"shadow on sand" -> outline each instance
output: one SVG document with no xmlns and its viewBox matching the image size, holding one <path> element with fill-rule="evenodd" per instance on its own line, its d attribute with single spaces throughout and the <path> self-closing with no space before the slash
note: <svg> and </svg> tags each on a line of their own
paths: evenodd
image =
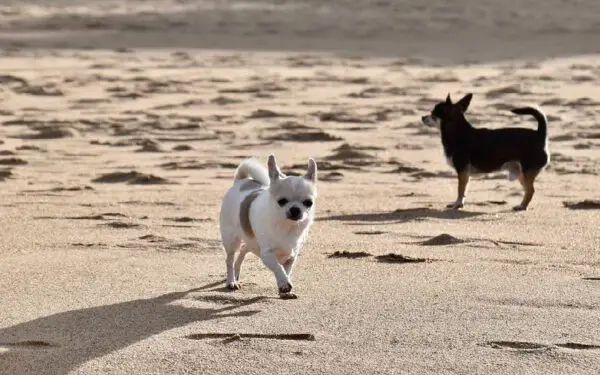
<svg viewBox="0 0 600 375">
<path fill-rule="evenodd" d="M 202 287 L 186 291 L 169 293 L 157 297 L 63 312 L 0 329 L 0 370 L 0 374 L 14 374 L 59 375 L 66 374 L 88 361 L 108 354 L 165 331 L 192 323 L 229 317 L 244 317 L 256 314 L 261 310 L 251 310 L 235 311 L 240 308 L 251 305 L 263 299 L 259 297 L 242 300 L 231 300 L 232 303 L 220 308 L 189 308 L 171 303 L 191 293 L 221 285 L 223 280 Z"/>
<path fill-rule="evenodd" d="M 338 221 L 364 223 L 399 223 L 422 220 L 429 218 L 453 220 L 456 219 L 464 219 L 478 216 L 484 214 L 483 212 L 473 212 L 461 210 L 437 210 L 425 207 L 420 208 L 400 209 L 389 212 L 352 214 L 342 215 L 337 215 L 317 218 L 316 221 Z"/>
</svg>

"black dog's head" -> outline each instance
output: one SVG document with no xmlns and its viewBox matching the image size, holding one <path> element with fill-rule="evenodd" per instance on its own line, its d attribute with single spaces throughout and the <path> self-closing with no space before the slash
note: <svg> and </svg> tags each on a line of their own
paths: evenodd
<svg viewBox="0 0 600 375">
<path fill-rule="evenodd" d="M 427 126 L 433 126 L 440 128 L 442 122 L 449 122 L 458 117 L 455 116 L 462 116 L 468 108 L 473 95 L 474 94 L 470 93 L 466 95 L 456 103 L 452 103 L 449 93 L 445 101 L 436 104 L 430 114 L 422 117 L 422 122 Z"/>
</svg>

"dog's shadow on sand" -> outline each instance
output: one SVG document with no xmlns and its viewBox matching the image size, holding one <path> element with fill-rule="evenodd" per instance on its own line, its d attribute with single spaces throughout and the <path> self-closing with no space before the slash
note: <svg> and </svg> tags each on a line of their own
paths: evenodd
<svg viewBox="0 0 600 375">
<path fill-rule="evenodd" d="M 483 212 L 475 212 L 460 210 L 438 210 L 427 207 L 418 207 L 420 208 L 399 209 L 389 212 L 365 213 L 341 215 L 336 215 L 317 218 L 316 221 L 339 221 L 357 223 L 399 223 L 422 220 L 429 218 L 453 220 L 458 219 L 464 219 L 478 216 L 484 214 Z"/>
<path fill-rule="evenodd" d="M 224 283 L 220 281 L 202 287 L 186 291 L 170 293 L 147 299 L 141 299 L 114 304 L 61 312 L 12 326 L 0 329 L 0 374 L 18 374 L 23 373 L 41 375 L 45 374 L 59 375 L 66 374 L 89 361 L 119 350 L 159 333 L 191 323 L 229 317 L 242 317 L 255 315 L 261 310 L 234 310 L 257 303 L 262 297 L 230 301 L 231 303 L 219 308 L 201 308 L 185 307 L 171 303 L 185 297 L 189 293 L 208 289 Z"/>
</svg>

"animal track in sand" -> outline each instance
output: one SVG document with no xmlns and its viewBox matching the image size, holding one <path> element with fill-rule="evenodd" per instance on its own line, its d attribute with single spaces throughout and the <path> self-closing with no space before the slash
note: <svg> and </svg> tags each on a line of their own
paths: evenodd
<svg viewBox="0 0 600 375">
<path fill-rule="evenodd" d="M 364 147 L 358 146 L 353 146 L 347 143 L 345 143 L 340 146 L 334 149 L 333 148 L 334 153 L 330 155 L 325 157 L 326 160 L 341 160 L 348 163 L 348 160 L 357 159 L 374 159 L 374 156 L 363 151 L 365 149 L 369 150 L 376 149 L 381 149 L 379 148 Z"/>
<path fill-rule="evenodd" d="M 319 181 L 332 182 L 337 182 L 342 180 L 344 176 L 341 172 L 330 172 L 328 173 L 319 175 L 318 178 Z"/>
<path fill-rule="evenodd" d="M 152 174 L 145 174 L 135 171 L 131 171 L 129 172 L 115 172 L 102 175 L 92 180 L 92 182 L 99 183 L 125 183 L 133 185 L 142 185 L 165 184 L 175 184 L 164 178 L 156 176 Z"/>
<path fill-rule="evenodd" d="M 514 350 L 528 352 L 538 352 L 560 348 L 564 349 L 579 350 L 596 350 L 600 349 L 600 345 L 576 343 L 570 342 L 553 344 L 544 344 L 532 342 L 518 341 L 491 341 L 482 345 L 497 349 Z"/>
<path fill-rule="evenodd" d="M 27 133 L 18 135 L 14 135 L 10 136 L 11 138 L 28 139 L 37 139 L 41 140 L 46 139 L 55 139 L 73 137 L 77 134 L 73 129 L 56 126 L 46 126 L 42 127 L 38 127 L 35 129 L 35 133 Z"/>
<path fill-rule="evenodd" d="M 121 229 L 127 229 L 138 228 L 142 226 L 141 224 L 133 223 L 129 223 L 117 221 L 113 221 L 115 222 L 112 222 L 100 224 L 101 225 L 107 226 L 112 228 Z"/>
<path fill-rule="evenodd" d="M 411 88 L 391 87 L 387 88 L 377 87 L 369 87 L 357 92 L 353 92 L 347 95 L 348 97 L 353 98 L 373 98 L 391 96 L 403 96 L 408 94 L 411 92 Z"/>
<path fill-rule="evenodd" d="M 333 112 L 318 112 L 312 113 L 318 117 L 320 121 L 325 122 L 352 123 L 371 124 L 376 122 L 376 118 L 366 115 L 353 114 L 346 111 L 337 111 Z"/>
<path fill-rule="evenodd" d="M 531 342 L 509 341 L 491 341 L 484 344 L 486 346 L 496 349 L 506 349 L 522 351 L 542 351 L 551 349 L 551 346 L 543 344 Z"/>
<path fill-rule="evenodd" d="M 458 244 L 466 242 L 466 241 L 457 238 L 448 234 L 444 233 L 443 233 L 421 243 L 421 245 L 426 246 L 440 246 Z"/>
<path fill-rule="evenodd" d="M 294 121 L 288 121 L 279 125 L 279 127 L 273 127 L 266 129 L 259 137 L 260 140 L 275 141 L 307 142 L 318 142 L 339 141 L 343 140 L 343 138 L 332 135 L 318 128 L 306 126 Z"/>
<path fill-rule="evenodd" d="M 217 91 L 222 94 L 255 94 L 265 92 L 269 93 L 287 91 L 289 89 L 285 87 L 273 82 L 265 82 L 251 85 L 241 88 L 227 88 Z"/>
<path fill-rule="evenodd" d="M 380 255 L 375 257 L 379 262 L 386 263 L 397 263 L 401 264 L 406 263 L 422 263 L 427 262 L 427 263 L 435 261 L 434 259 L 416 258 L 405 256 L 401 254 L 389 253 L 390 254 Z"/>
<path fill-rule="evenodd" d="M 8 158 L 0 159 L 0 165 L 7 165 L 11 166 L 24 165 L 28 164 L 28 162 L 22 159 L 12 157 L 14 158 Z"/>
<path fill-rule="evenodd" d="M 486 99 L 494 99 L 508 95 L 512 94 L 524 96 L 534 94 L 529 90 L 525 89 L 521 84 L 516 84 L 512 85 L 506 86 L 499 88 L 490 90 L 485 93 Z"/>
<path fill-rule="evenodd" d="M 9 350 L 14 349 L 32 349 L 36 350 L 47 349 L 51 348 L 58 347 L 58 345 L 47 341 L 41 340 L 23 340 L 25 341 L 9 342 L 4 343 L 0 342 L 0 349 L 5 348 Z"/>
<path fill-rule="evenodd" d="M 586 200 L 575 202 L 564 201 L 563 204 L 566 208 L 577 210 L 579 210 L 600 209 L 600 200 L 598 200 L 586 199 Z"/>
<path fill-rule="evenodd" d="M 238 164 L 236 163 L 223 162 L 209 161 L 200 162 L 195 159 L 191 159 L 178 162 L 169 162 L 158 165 L 164 169 L 171 170 L 180 170 L 203 169 L 233 169 L 237 168 Z"/>
<path fill-rule="evenodd" d="M 224 96 L 218 96 L 216 97 L 211 99 L 210 102 L 217 105 L 223 106 L 231 104 L 236 104 L 244 102 L 242 101 L 244 100 L 236 99 Z"/>
<path fill-rule="evenodd" d="M 223 343 L 227 343 L 245 338 L 269 339 L 280 340 L 309 341 L 315 341 L 315 336 L 309 333 L 293 334 L 272 334 L 250 333 L 206 333 L 204 334 L 194 334 L 186 336 L 186 338 L 194 340 L 200 340 L 214 338 L 218 338 L 225 339 Z"/>
<path fill-rule="evenodd" d="M 363 258 L 372 256 L 373 255 L 367 252 L 361 252 L 339 251 L 335 251 L 335 252 L 329 255 L 328 254 L 328 258 L 345 258 L 352 259 Z"/>
<path fill-rule="evenodd" d="M 361 235 L 379 235 L 387 233 L 388 232 L 382 231 L 355 231 L 354 234 Z"/>
<path fill-rule="evenodd" d="M 2 182 L 11 177 L 12 175 L 12 171 L 9 169 L 0 169 L 0 182 Z"/>
<path fill-rule="evenodd" d="M 259 108 L 251 113 L 251 114 L 246 117 L 249 119 L 259 119 L 270 118 L 291 117 L 295 117 L 295 116 L 291 114 L 281 113 L 270 110 L 265 109 L 261 109 Z"/>
<path fill-rule="evenodd" d="M 203 222 L 212 221 L 212 219 L 210 218 L 194 218 L 185 216 L 183 217 L 178 217 L 166 218 L 163 220 L 169 221 L 182 223 L 199 222 Z"/>
</svg>

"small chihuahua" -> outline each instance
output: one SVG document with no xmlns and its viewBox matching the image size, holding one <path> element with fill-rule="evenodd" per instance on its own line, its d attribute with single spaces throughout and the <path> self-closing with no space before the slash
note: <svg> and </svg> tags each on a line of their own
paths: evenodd
<svg viewBox="0 0 600 375">
<path fill-rule="evenodd" d="M 521 203 L 513 208 L 516 211 L 526 210 L 534 194 L 534 180 L 540 172 L 549 162 L 546 116 L 539 110 L 531 107 L 514 108 L 510 111 L 519 115 L 531 115 L 536 119 L 538 126 L 536 130 L 521 128 L 504 128 L 496 129 L 474 128 L 464 116 L 472 99 L 472 94 L 468 94 L 454 104 L 448 94 L 446 100 L 436 104 L 430 115 L 423 116 L 422 121 L 425 125 L 438 127 L 441 131 L 441 135 L 444 152 L 448 162 L 455 170 L 458 176 L 458 195 L 455 202 L 446 207 L 458 210 L 463 207 L 470 174 L 485 173 L 502 170 L 509 170 L 509 180 L 518 179 L 523 187 L 524 195 Z"/>
<path fill-rule="evenodd" d="M 221 237 L 226 253 L 227 279 L 227 287 L 232 290 L 239 289 L 239 280 L 241 264 L 247 253 L 251 252 L 260 257 L 263 262 L 274 274 L 278 285 L 280 298 L 285 299 L 294 299 L 298 297 L 292 292 L 291 273 L 314 219 L 316 197 L 317 165 L 313 159 L 309 159 L 307 173 L 302 176 L 285 176 L 278 167 L 275 158 L 271 153 L 268 158 L 267 169 L 254 159 L 244 160 L 238 167 L 235 173 L 233 186 L 226 192 L 222 203 L 220 215 L 220 227 Z M 241 249 L 234 264 L 235 253 Z"/>
</svg>

